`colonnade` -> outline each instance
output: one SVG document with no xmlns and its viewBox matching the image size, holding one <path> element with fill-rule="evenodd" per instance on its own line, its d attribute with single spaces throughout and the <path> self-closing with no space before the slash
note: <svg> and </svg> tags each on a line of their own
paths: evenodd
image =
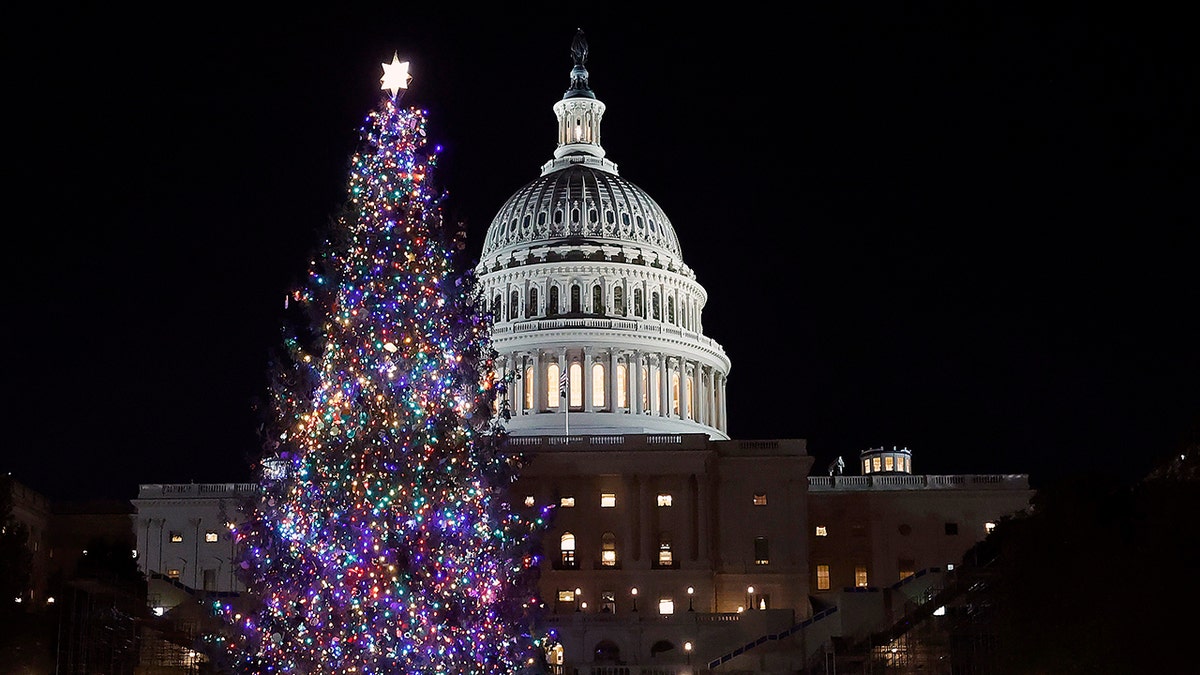
<svg viewBox="0 0 1200 675">
<path fill-rule="evenodd" d="M 641 414 L 690 420 L 724 431 L 726 427 L 725 375 L 713 366 L 698 359 L 657 351 L 583 346 L 507 352 L 498 359 L 500 374 L 514 373 L 520 376 L 509 383 L 510 403 L 513 414 L 536 414 L 566 412 Z M 571 390 L 578 385 L 583 394 L 580 401 L 559 399 L 559 384 L 549 376 L 552 365 L 556 365 L 559 373 L 568 371 Z M 602 402 L 595 399 L 597 371 L 601 378 Z"/>
</svg>

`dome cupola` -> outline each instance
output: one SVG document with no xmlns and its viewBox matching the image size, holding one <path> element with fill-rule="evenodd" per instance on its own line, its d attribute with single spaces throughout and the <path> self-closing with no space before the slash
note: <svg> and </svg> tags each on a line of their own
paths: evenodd
<svg viewBox="0 0 1200 675">
<path fill-rule="evenodd" d="M 506 404 L 510 417 L 505 426 L 511 435 L 658 433 L 707 433 L 712 439 L 726 439 L 725 384 L 730 365 L 721 345 L 703 335 L 701 313 L 708 295 L 683 260 L 675 229 L 659 205 L 645 191 L 622 177 L 600 144 L 600 123 L 606 108 L 592 91 L 586 66 L 588 47 L 582 31 L 576 32 L 571 48 L 570 87 L 553 108 L 558 123 L 556 149 L 538 177 L 518 189 L 497 212 L 486 234 L 476 273 L 493 319 L 493 346 L 497 351 L 500 374 L 511 378 Z"/>
</svg>

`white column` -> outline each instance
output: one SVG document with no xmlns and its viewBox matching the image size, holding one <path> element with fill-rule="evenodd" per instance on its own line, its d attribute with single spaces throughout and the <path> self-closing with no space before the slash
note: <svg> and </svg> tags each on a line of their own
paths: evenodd
<svg viewBox="0 0 1200 675">
<path fill-rule="evenodd" d="M 607 375 L 608 379 L 606 389 L 608 398 L 607 403 L 608 410 L 613 413 L 618 413 L 618 382 L 617 373 L 619 365 L 619 356 L 617 348 L 610 348 Z M 626 396 L 628 396 L 628 375 L 629 371 L 627 367 L 626 372 Z"/>
<path fill-rule="evenodd" d="M 585 412 L 594 412 L 591 393 L 593 376 L 592 375 L 591 348 L 585 345 L 582 349 L 582 360 L 581 364 L 582 380 L 581 386 L 583 394 L 583 408 Z"/>
<path fill-rule="evenodd" d="M 630 403 L 630 408 L 633 414 L 643 414 L 643 409 L 641 401 L 642 395 L 642 367 L 640 351 L 634 350 L 630 354 L 627 360 L 629 363 L 629 376 L 631 379 L 631 385 L 632 399 Z"/>
<path fill-rule="evenodd" d="M 659 372 L 660 386 L 660 413 L 662 417 L 670 417 L 673 413 L 671 406 L 670 377 L 670 360 L 666 354 L 659 354 L 660 365 Z"/>
</svg>

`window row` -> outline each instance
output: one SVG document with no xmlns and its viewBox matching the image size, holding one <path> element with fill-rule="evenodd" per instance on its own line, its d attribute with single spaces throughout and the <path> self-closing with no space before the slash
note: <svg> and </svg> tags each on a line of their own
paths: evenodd
<svg viewBox="0 0 1200 675">
<path fill-rule="evenodd" d="M 563 533 L 560 538 L 559 558 L 554 565 L 556 569 L 579 569 L 579 561 L 577 557 L 577 539 L 575 534 L 569 531 Z M 599 568 L 620 568 L 620 563 L 617 550 L 617 542 L 615 534 L 611 532 L 604 532 L 601 536 L 601 544 L 599 552 Z M 666 532 L 660 533 L 656 558 L 652 562 L 652 567 L 658 569 L 670 569 L 678 566 L 673 554 L 674 553 L 670 536 Z M 769 539 L 763 535 L 753 538 L 753 557 L 755 565 L 770 565 Z"/>
<path fill-rule="evenodd" d="M 602 492 L 599 498 L 599 506 L 602 508 L 615 508 L 617 504 L 617 497 L 615 492 Z M 656 497 L 656 506 L 661 507 L 671 507 L 673 504 L 673 496 L 669 493 L 658 493 Z M 564 508 L 574 508 L 576 505 L 576 497 L 572 496 L 564 496 L 559 498 L 559 507 Z M 526 495 L 524 499 L 525 506 L 530 507 L 534 506 L 536 501 L 533 495 Z"/>
<path fill-rule="evenodd" d="M 220 534 L 215 530 L 206 530 L 203 536 L 203 540 L 207 543 L 214 543 L 220 541 Z M 184 543 L 184 535 L 182 531 L 170 531 L 168 537 L 170 543 Z"/>
<path fill-rule="evenodd" d="M 617 285 L 611 288 L 611 293 L 606 295 L 604 285 L 592 284 L 590 288 L 590 302 L 584 305 L 584 287 L 576 282 L 569 286 L 569 299 L 564 303 L 559 286 L 551 285 L 546 293 L 545 306 L 542 306 L 538 287 L 531 287 L 527 290 L 523 307 L 521 293 L 517 290 L 509 291 L 508 303 L 504 303 L 502 292 L 496 292 L 492 298 L 490 312 L 496 321 L 514 321 L 524 318 L 553 317 L 566 314 L 625 317 L 661 320 L 693 331 L 699 309 L 695 301 L 684 298 L 677 300 L 674 294 L 665 294 L 665 302 L 657 289 L 647 293 L 641 288 L 633 288 L 631 301 L 627 301 L 625 287 Z"/>
<path fill-rule="evenodd" d="M 831 589 L 831 570 L 829 564 L 816 564 L 816 587 L 818 591 L 826 591 Z M 854 586 L 858 588 L 864 588 L 868 587 L 868 574 L 866 565 L 856 565 L 854 573 Z"/>
<path fill-rule="evenodd" d="M 944 534 L 948 536 L 955 536 L 959 534 L 959 526 L 957 522 L 947 522 L 943 524 Z M 816 525 L 813 533 L 817 537 L 826 537 L 830 536 L 830 530 L 828 526 L 822 525 Z M 860 524 L 850 526 L 851 535 L 856 536 L 866 536 L 866 527 Z M 907 536 L 911 534 L 913 530 L 912 526 L 908 524 L 900 524 L 897 529 L 900 535 Z M 997 524 L 993 521 L 989 521 L 984 523 L 984 535 L 991 534 Z"/>
<path fill-rule="evenodd" d="M 600 508 L 614 508 L 617 503 L 616 492 L 604 492 L 600 494 L 599 503 Z M 660 492 L 655 497 L 656 506 L 665 508 L 673 506 L 673 494 Z M 575 496 L 563 496 L 559 498 L 559 508 L 575 508 L 577 500 Z M 765 506 L 767 502 L 766 493 L 754 493 L 752 503 L 756 506 Z M 525 506 L 530 507 L 534 506 L 536 501 L 533 495 L 526 495 L 524 499 Z M 827 536 L 827 529 L 823 526 L 817 526 L 817 536 Z"/>
<path fill-rule="evenodd" d="M 603 363 L 592 363 L 589 381 L 584 381 L 583 364 L 573 360 L 565 370 L 557 363 L 549 363 L 545 368 L 540 402 L 548 409 L 557 410 L 565 403 L 570 410 L 583 410 L 587 394 L 591 408 L 598 410 L 627 410 L 637 395 L 633 390 L 628 364 L 622 361 L 615 364 L 615 391 L 609 395 L 609 368 Z M 671 368 L 666 375 L 667 401 L 668 414 L 694 420 L 701 402 L 696 399 L 695 373 L 689 371 L 682 376 L 678 368 Z M 663 415 L 661 366 L 646 364 L 641 368 L 640 409 L 650 414 Z M 526 365 L 521 375 L 525 383 L 521 388 L 521 407 L 523 411 L 535 410 L 535 396 L 539 396 L 533 365 Z M 496 402 L 497 410 L 506 404 L 507 398 L 498 397 Z"/>
</svg>

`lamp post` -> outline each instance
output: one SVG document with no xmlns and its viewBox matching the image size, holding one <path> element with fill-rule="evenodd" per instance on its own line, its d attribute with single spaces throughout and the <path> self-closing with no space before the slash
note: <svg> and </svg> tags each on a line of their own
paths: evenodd
<svg viewBox="0 0 1200 675">
<path fill-rule="evenodd" d="M 684 648 L 687 658 L 687 664 L 690 671 L 692 653 L 694 646 L 691 641 L 686 641 L 684 644 Z"/>
<path fill-rule="evenodd" d="M 632 587 L 630 591 L 632 599 L 632 612 L 637 612 L 637 599 L 638 591 L 637 587 Z"/>
<path fill-rule="evenodd" d="M 688 586 L 687 591 L 689 602 L 689 606 L 688 611 L 693 613 L 694 609 L 693 602 L 693 597 L 695 590 L 693 586 Z"/>
<path fill-rule="evenodd" d="M 754 609 L 753 603 L 754 585 L 749 585 L 746 590 L 747 596 L 747 600 L 746 605 L 747 609 Z"/>
<path fill-rule="evenodd" d="M 576 605 L 576 612 L 581 612 L 581 604 L 580 599 L 582 592 L 581 588 L 576 587 L 575 590 L 574 597 Z M 582 606 L 586 606 L 585 602 Z"/>
</svg>

